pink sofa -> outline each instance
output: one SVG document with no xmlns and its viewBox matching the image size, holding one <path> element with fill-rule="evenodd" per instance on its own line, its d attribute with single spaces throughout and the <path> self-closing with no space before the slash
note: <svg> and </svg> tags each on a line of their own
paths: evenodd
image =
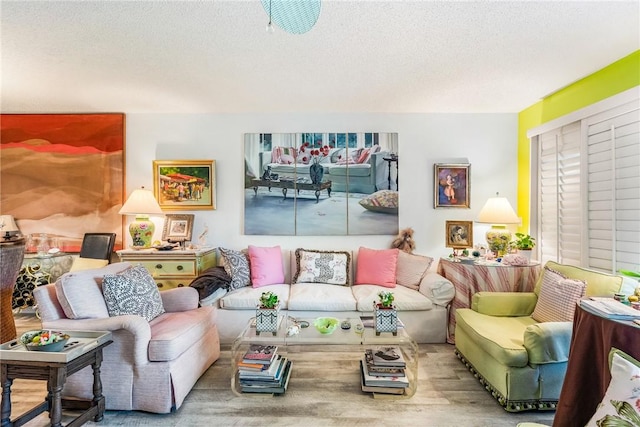
<svg viewBox="0 0 640 427">
<path fill-rule="evenodd" d="M 104 360 L 100 369 L 107 410 L 139 410 L 157 413 L 168 413 L 180 407 L 184 399 L 199 378 L 220 356 L 220 346 L 216 320 L 216 313 L 213 307 L 198 307 L 198 292 L 190 287 L 178 288 L 162 292 L 161 296 L 165 312 L 149 322 L 139 315 L 104 316 L 104 301 L 101 290 L 102 278 L 105 274 L 115 274 L 129 267 L 130 263 L 114 263 L 103 268 L 70 273 L 67 280 L 36 288 L 34 293 L 42 320 L 42 328 L 64 331 L 84 330 L 112 332 L 113 342 L 104 349 Z M 86 398 L 92 398 L 92 371 L 90 367 L 68 377 L 63 390 L 63 396 Z"/>
</svg>

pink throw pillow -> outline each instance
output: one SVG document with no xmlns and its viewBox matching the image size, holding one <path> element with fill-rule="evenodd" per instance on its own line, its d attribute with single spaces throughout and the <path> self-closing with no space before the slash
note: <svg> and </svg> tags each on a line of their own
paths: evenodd
<svg viewBox="0 0 640 427">
<path fill-rule="evenodd" d="M 279 162 L 279 164 L 291 164 L 295 163 L 295 158 L 292 156 L 288 154 L 284 154 L 280 157 Z"/>
<path fill-rule="evenodd" d="M 284 283 L 284 274 L 282 258 L 282 254 L 280 246 L 270 247 L 258 247 L 249 245 L 248 249 L 250 265 L 250 271 L 252 286 L 254 288 L 268 285 Z"/>
<path fill-rule="evenodd" d="M 393 288 L 396 287 L 396 273 L 398 253 L 398 249 L 377 250 L 360 247 L 358 252 L 357 265 L 355 284 L 370 284 Z"/>
</svg>

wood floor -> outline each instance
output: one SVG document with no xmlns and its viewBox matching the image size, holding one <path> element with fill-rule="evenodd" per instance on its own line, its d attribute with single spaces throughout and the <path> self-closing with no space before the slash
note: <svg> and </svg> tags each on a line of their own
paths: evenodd
<svg viewBox="0 0 640 427">
<path fill-rule="evenodd" d="M 221 358 L 202 376 L 177 412 L 165 416 L 134 411 L 107 411 L 102 422 L 85 424 L 99 426 L 301 426 L 307 427 L 322 426 L 462 426 L 513 427 L 522 422 L 535 422 L 551 426 L 554 412 L 530 412 L 514 414 L 505 412 L 453 354 L 453 346 L 446 344 L 421 344 L 419 348 L 419 381 L 416 394 L 411 399 L 376 399 L 360 391 L 358 365 L 360 352 L 355 346 L 353 352 L 334 353 L 302 352 L 290 355 L 294 362 L 294 369 L 289 388 L 285 395 L 277 397 L 253 396 L 235 396 L 230 389 L 230 352 L 228 346 L 223 347 Z M 15 380 L 12 389 L 13 418 L 41 401 L 47 392 L 43 381 Z M 39 322 L 32 313 L 20 313 L 16 315 L 18 333 L 39 327 Z M 49 425 L 48 415 L 44 414 L 26 425 L 34 427 Z M 65 416 L 63 425 L 70 419 Z"/>
</svg>

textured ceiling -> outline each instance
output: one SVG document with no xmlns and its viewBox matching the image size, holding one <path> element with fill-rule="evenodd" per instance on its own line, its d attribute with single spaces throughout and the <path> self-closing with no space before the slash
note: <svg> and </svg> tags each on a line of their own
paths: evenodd
<svg viewBox="0 0 640 427">
<path fill-rule="evenodd" d="M 640 48 L 640 1 L 408 1 L 324 0 L 316 26 L 300 36 L 278 30 L 272 35 L 264 30 L 269 19 L 260 1 L 37 1 L 2 1 L 0 5 L 1 30 L 1 104 L 2 112 L 85 112 L 94 111 L 153 112 L 517 112 L 566 85 L 596 71 Z"/>
</svg>

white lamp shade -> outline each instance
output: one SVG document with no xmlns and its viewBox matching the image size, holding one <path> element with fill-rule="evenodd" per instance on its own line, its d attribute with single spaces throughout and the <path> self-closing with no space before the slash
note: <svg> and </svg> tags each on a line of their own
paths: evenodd
<svg viewBox="0 0 640 427">
<path fill-rule="evenodd" d="M 142 188 L 141 189 L 137 189 L 132 192 L 125 203 L 120 210 L 118 214 L 125 215 L 162 215 L 163 213 L 157 201 L 151 192 Z"/>
<path fill-rule="evenodd" d="M 477 221 L 481 223 L 498 224 L 519 224 L 521 221 L 510 204 L 507 198 L 495 196 L 495 197 L 489 198 L 479 213 Z"/>
<path fill-rule="evenodd" d="M 0 230 L 3 234 L 7 232 L 11 233 L 19 231 L 19 229 L 12 215 L 0 215 Z"/>
</svg>

